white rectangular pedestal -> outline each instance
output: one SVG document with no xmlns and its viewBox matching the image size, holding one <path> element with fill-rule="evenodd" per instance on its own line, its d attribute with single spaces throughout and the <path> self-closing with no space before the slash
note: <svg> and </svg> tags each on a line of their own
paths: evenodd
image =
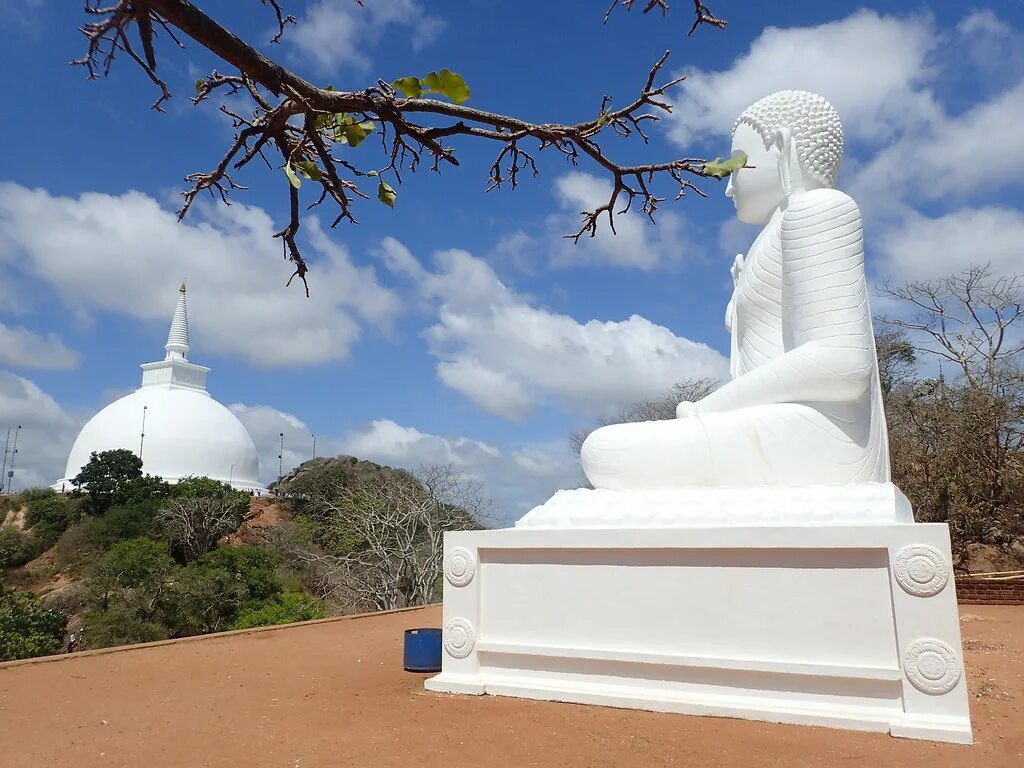
<svg viewBox="0 0 1024 768">
<path fill-rule="evenodd" d="M 939 523 L 816 527 L 734 527 L 669 529 L 545 530 L 515 529 L 448 533 L 445 541 L 444 656 L 442 673 L 426 682 L 427 689 L 455 693 L 503 695 L 673 712 L 890 732 L 896 736 L 971 743 L 971 730 L 947 527 Z"/>
</svg>

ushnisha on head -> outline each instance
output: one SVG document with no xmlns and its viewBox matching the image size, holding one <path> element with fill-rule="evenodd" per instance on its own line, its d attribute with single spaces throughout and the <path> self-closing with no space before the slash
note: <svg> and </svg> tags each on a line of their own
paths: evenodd
<svg viewBox="0 0 1024 768">
<path fill-rule="evenodd" d="M 841 122 L 835 108 L 824 97 L 804 91 L 785 90 L 774 93 L 757 101 L 745 110 L 734 123 L 732 151 L 747 154 L 748 166 L 731 174 L 726 194 L 734 200 L 739 220 L 754 224 L 764 224 L 789 195 L 806 190 L 835 186 L 843 151 L 843 131 Z"/>
</svg>

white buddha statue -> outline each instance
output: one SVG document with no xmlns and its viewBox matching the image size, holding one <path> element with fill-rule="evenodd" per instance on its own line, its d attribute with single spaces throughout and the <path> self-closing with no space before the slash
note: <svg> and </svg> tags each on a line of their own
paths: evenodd
<svg viewBox="0 0 1024 768">
<path fill-rule="evenodd" d="M 822 97 L 802 91 L 779 91 L 746 108 L 733 127 L 732 149 L 748 156 L 747 166 L 733 173 L 726 189 L 741 221 L 764 226 L 745 257 L 737 256 L 732 268 L 734 292 L 726 314 L 731 337 L 731 381 L 698 402 L 679 403 L 676 420 L 612 425 L 593 431 L 582 447 L 582 468 L 594 488 L 620 490 L 818 486 L 847 486 L 890 481 L 887 439 L 864 271 L 862 220 L 856 203 L 835 187 L 843 146 L 843 130 L 835 109 Z"/>
</svg>

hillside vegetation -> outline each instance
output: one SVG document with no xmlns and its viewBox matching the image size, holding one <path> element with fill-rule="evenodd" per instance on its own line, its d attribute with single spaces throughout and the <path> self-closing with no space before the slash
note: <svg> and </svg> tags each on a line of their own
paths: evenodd
<svg viewBox="0 0 1024 768">
<path fill-rule="evenodd" d="M 305 463 L 281 483 L 280 497 L 252 497 L 206 477 L 189 478 L 173 485 L 142 473 L 141 461 L 128 450 L 94 453 L 69 495 L 38 488 L 0 500 L 0 661 L 67 651 L 74 632 L 74 651 L 313 619 L 348 612 L 421 604 L 437 598 L 442 531 L 479 525 L 471 513 L 451 502 L 454 489 L 469 488 L 448 468 L 425 469 L 422 477 L 348 457 Z"/>
</svg>

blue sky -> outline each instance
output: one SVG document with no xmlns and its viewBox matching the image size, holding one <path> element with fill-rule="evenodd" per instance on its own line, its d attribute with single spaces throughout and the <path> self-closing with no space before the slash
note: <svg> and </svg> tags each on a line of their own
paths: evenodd
<svg viewBox="0 0 1024 768">
<path fill-rule="evenodd" d="M 506 520 L 580 477 L 566 440 L 569 432 L 692 375 L 725 375 L 728 338 L 722 324 L 733 254 L 746 249 L 756 232 L 736 222 L 721 184 L 704 184 L 711 198 L 664 205 L 657 227 L 623 216 L 619 233 L 572 246 L 560 236 L 575 229 L 576 214 L 608 184 L 595 168 L 541 155 L 541 175 L 515 191 L 483 192 L 495 145 L 457 142 L 459 170 L 405 176 L 394 211 L 368 200 L 356 211 L 361 223 L 332 231 L 307 219 L 301 242 L 310 263 L 311 299 L 283 286 L 290 273 L 271 234 L 282 225 L 286 202 L 283 175 L 252 166 L 230 209 L 204 202 L 180 225 L 173 217 L 184 174 L 213 167 L 231 140 L 230 127 L 213 105 L 191 106 L 192 82 L 216 65 L 193 45 L 161 51 L 161 69 L 176 95 L 163 115 L 147 108 L 157 96 L 141 72 L 122 60 L 108 79 L 90 82 L 67 62 L 83 52 L 80 6 L 51 0 L 12 0 L 15 20 L 0 29 L 0 59 L 5 67 L 4 103 L 20 105 L 20 117 L 0 122 L 4 161 L 0 174 L 0 426 L 23 424 L 16 487 L 59 478 L 71 442 L 85 418 L 139 383 L 138 363 L 160 358 L 179 280 L 188 279 L 194 360 L 212 367 L 209 390 L 244 419 L 259 447 L 265 480 L 276 476 L 277 434 L 285 431 L 289 464 L 308 458 L 314 431 L 320 452 L 346 452 L 400 466 L 449 460 L 484 482 Z M 850 3 L 781 2 L 764 11 L 727 0 L 711 6 L 731 22 L 725 33 L 707 27 L 688 39 L 689 9 L 680 1 L 666 18 L 620 13 L 603 25 L 604 0 L 494 2 L 487 0 L 367 0 L 363 10 L 348 0 L 289 0 L 299 23 L 280 46 L 261 47 L 314 82 L 350 88 L 447 66 L 463 75 L 473 89 L 471 104 L 543 121 L 574 122 L 595 115 L 605 92 L 620 104 L 636 95 L 653 61 L 671 48 L 670 70 L 689 75 L 673 95 L 677 110 L 653 130 L 649 146 L 609 139 L 606 149 L 622 161 L 727 154 L 731 122 L 748 103 L 779 88 L 813 89 L 833 101 L 844 120 L 848 143 L 839 185 L 857 199 L 865 213 L 868 269 L 872 280 L 934 277 L 986 260 L 998 271 L 1020 270 L 1024 157 L 1024 6 L 1017 2 Z M 255 0 L 203 0 L 199 6 L 250 40 L 268 41 L 273 20 Z M 370 141 L 357 152 L 377 153 Z"/>
</svg>

